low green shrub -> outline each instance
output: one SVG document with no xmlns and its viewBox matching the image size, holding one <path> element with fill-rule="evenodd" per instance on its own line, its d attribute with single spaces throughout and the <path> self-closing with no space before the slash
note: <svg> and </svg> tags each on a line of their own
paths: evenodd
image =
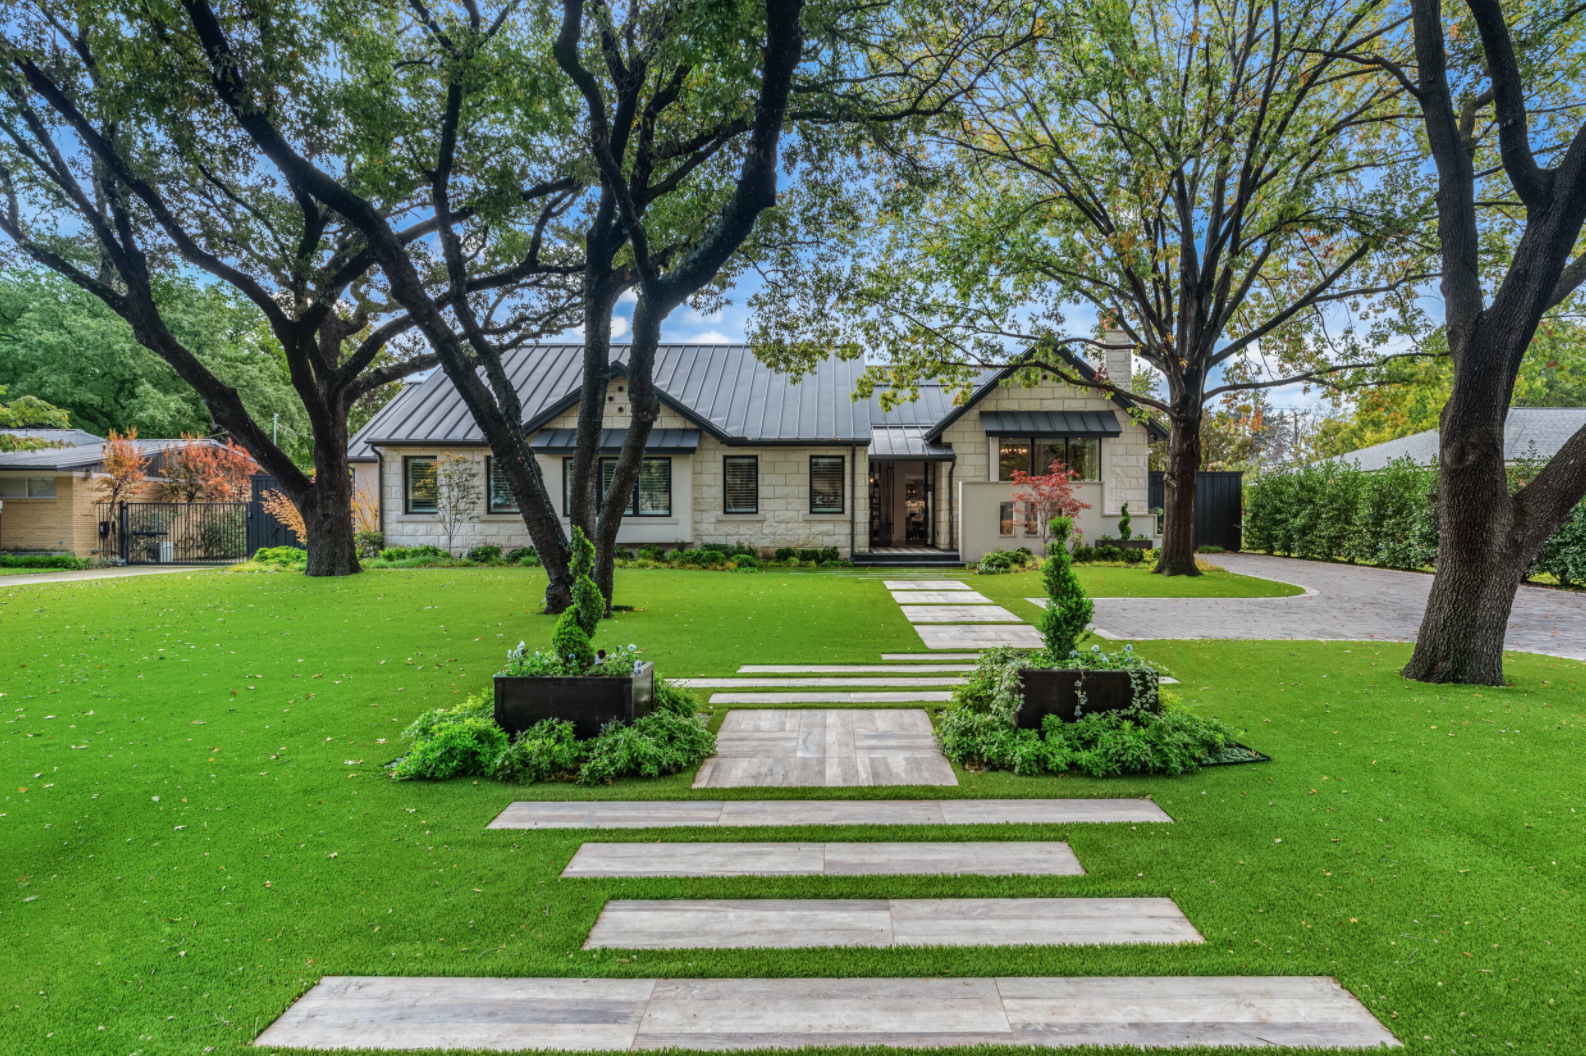
<svg viewBox="0 0 1586 1056">
<path fill-rule="evenodd" d="M 665 553 L 662 547 L 652 545 L 647 545 L 639 548 L 636 556 L 640 559 L 655 562 L 661 562 L 665 560 Z"/>
<path fill-rule="evenodd" d="M 1124 560 L 1122 551 L 1118 547 L 1106 545 L 1099 545 L 1094 548 L 1095 560 L 1099 561 L 1116 562 Z"/>
<path fill-rule="evenodd" d="M 794 548 L 786 547 L 780 547 L 775 549 L 774 554 L 774 560 L 780 563 L 784 563 L 790 560 L 797 560 L 797 554 Z"/>
<path fill-rule="evenodd" d="M 408 547 L 388 547 L 380 551 L 379 556 L 381 560 L 390 562 L 417 559 L 427 559 L 448 558 L 452 557 L 446 551 L 432 545 L 423 545 Z"/>
<path fill-rule="evenodd" d="M 1076 544 L 1071 553 L 1071 561 L 1074 563 L 1084 563 L 1097 560 L 1095 549 L 1090 546 L 1082 544 Z"/>
<path fill-rule="evenodd" d="M 1204 554 L 1221 554 L 1226 552 L 1224 548 L 1216 545 L 1205 545 L 1197 548 L 1197 552 Z"/>
<path fill-rule="evenodd" d="M 1136 548 L 1126 548 L 1121 550 L 1122 557 L 1125 563 L 1130 564 L 1138 564 L 1142 563 L 1146 555 L 1146 551 Z"/>
<path fill-rule="evenodd" d="M 93 567 L 92 561 L 67 554 L 0 554 L 0 567 L 48 570 L 84 570 Z"/>
<path fill-rule="evenodd" d="M 585 751 L 575 739 L 575 725 L 569 720 L 546 719 L 519 733 L 510 746 L 502 751 L 492 764 L 491 775 L 500 780 L 526 784 L 540 781 L 569 779 L 577 776 Z"/>
<path fill-rule="evenodd" d="M 295 547 L 284 546 L 271 548 L 262 548 L 255 552 L 252 560 L 260 565 L 275 568 L 305 568 L 307 561 L 306 551 Z"/>
<path fill-rule="evenodd" d="M 499 546 L 491 545 L 481 545 L 468 550 L 465 555 L 467 560 L 479 563 L 488 563 L 502 558 L 502 552 Z"/>
<path fill-rule="evenodd" d="M 457 776 L 485 776 L 492 772 L 497 759 L 509 746 L 508 736 L 493 720 L 494 701 L 488 690 L 471 696 L 454 708 L 432 710 L 423 714 L 402 732 L 402 737 L 412 743 L 407 753 L 392 766 L 392 776 L 398 779 L 422 779 L 441 780 Z"/>
<path fill-rule="evenodd" d="M 756 556 L 745 554 L 739 554 L 732 558 L 730 564 L 740 570 L 757 570 L 760 566 L 760 562 Z"/>
<path fill-rule="evenodd" d="M 355 543 L 359 558 L 376 558 L 384 547 L 383 533 L 373 530 L 366 530 L 355 533 Z"/>
</svg>

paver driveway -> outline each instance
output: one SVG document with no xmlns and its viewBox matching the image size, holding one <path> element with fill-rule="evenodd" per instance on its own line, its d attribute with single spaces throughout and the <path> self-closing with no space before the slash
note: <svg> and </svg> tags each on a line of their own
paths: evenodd
<svg viewBox="0 0 1586 1056">
<path fill-rule="evenodd" d="M 1415 641 L 1432 581 L 1431 575 L 1249 554 L 1225 554 L 1212 559 L 1231 572 L 1296 584 L 1308 588 L 1303 596 L 1257 599 L 1096 599 L 1093 627 L 1102 636 L 1123 639 L 1279 639 Z M 1586 595 L 1539 587 L 1521 586 L 1509 621 L 1506 648 L 1586 660 Z"/>
</svg>

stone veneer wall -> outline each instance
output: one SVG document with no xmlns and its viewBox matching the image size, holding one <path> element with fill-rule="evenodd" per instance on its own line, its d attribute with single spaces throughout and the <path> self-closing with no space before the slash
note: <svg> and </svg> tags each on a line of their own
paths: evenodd
<svg viewBox="0 0 1586 1056">
<path fill-rule="evenodd" d="M 837 548 L 845 559 L 850 556 L 850 538 L 860 552 L 868 549 L 868 463 L 865 446 L 727 446 L 706 435 L 694 459 L 696 538 L 702 542 L 741 543 L 768 550 L 776 547 Z M 723 457 L 753 455 L 759 458 L 759 513 L 755 515 L 724 514 Z M 845 509 L 842 514 L 809 514 L 809 467 L 811 455 L 835 455 L 844 458 Z"/>
</svg>

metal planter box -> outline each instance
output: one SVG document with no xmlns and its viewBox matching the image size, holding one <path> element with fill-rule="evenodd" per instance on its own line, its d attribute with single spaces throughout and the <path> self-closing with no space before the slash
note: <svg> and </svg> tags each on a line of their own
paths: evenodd
<svg viewBox="0 0 1586 1056">
<path fill-rule="evenodd" d="M 1129 709 L 1133 702 L 1133 691 L 1130 673 L 1126 671 L 1073 669 L 1063 670 L 1041 669 L 1021 669 L 1022 702 L 1017 718 L 1018 727 L 1024 729 L 1039 729 L 1046 714 L 1056 714 L 1064 722 L 1074 722 L 1079 692 L 1085 693 L 1084 715 L 1102 712 Z"/>
<path fill-rule="evenodd" d="M 646 661 L 635 675 L 628 677 L 591 676 L 587 677 L 495 677 L 495 721 L 509 734 L 514 735 L 546 719 L 570 720 L 574 723 L 576 739 L 586 740 L 597 736 L 604 725 L 614 721 L 629 723 L 650 713 L 653 707 L 654 681 L 653 665 Z"/>
</svg>

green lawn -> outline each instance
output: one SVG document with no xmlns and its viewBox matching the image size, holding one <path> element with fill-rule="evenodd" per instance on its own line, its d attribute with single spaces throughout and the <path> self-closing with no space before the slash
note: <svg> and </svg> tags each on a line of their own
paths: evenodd
<svg viewBox="0 0 1586 1056">
<path fill-rule="evenodd" d="M 211 573 L 0 589 L 0 851 L 13 885 L 0 910 L 0 1053 L 234 1053 L 324 974 L 712 976 L 1083 974 L 1335 974 L 1416 1052 L 1583 1052 L 1586 940 L 1580 882 L 1586 865 L 1585 664 L 1511 654 L 1512 687 L 1498 691 L 1404 684 L 1395 673 L 1408 647 L 1343 643 L 1137 643 L 1182 678 L 1181 698 L 1240 727 L 1274 762 L 1151 779 L 1028 778 L 973 773 L 929 796 L 1154 796 L 1176 820 L 1171 826 L 851 827 L 843 840 L 1069 839 L 1089 875 L 1069 878 L 824 878 L 559 881 L 556 876 L 582 841 L 834 839 L 830 829 L 491 832 L 483 825 L 514 798 L 696 797 L 686 776 L 593 789 L 462 781 L 396 784 L 381 776 L 402 727 L 421 711 L 484 684 L 510 641 L 545 642 L 551 620 L 533 615 L 544 579 L 530 569 L 372 573 L 349 580 Z M 1061 895 L 1171 895 L 1209 941 L 1201 947 L 1105 948 L 586 952 L 579 947 L 607 897 L 888 897 Z M 618 601 L 636 607 L 603 628 L 596 644 L 638 642 L 667 674 L 727 674 L 742 662 L 865 660 L 921 646 L 878 581 L 828 576 L 620 572 Z M 838 795 L 912 797 L 920 790 L 876 789 Z"/>
<path fill-rule="evenodd" d="M 1081 564 L 1074 566 L 1082 584 L 1089 595 L 1098 598 L 1179 597 L 1224 597 L 1247 598 L 1296 596 L 1303 593 L 1303 588 L 1295 585 L 1234 574 L 1224 570 L 1208 571 L 1197 577 L 1152 575 L 1149 564 L 1137 565 L 1101 565 Z M 1040 609 L 1024 599 L 1044 596 L 1045 590 L 1038 571 L 998 575 L 967 575 L 962 578 L 977 591 L 1007 608 L 1021 618 L 1033 622 Z"/>
</svg>

